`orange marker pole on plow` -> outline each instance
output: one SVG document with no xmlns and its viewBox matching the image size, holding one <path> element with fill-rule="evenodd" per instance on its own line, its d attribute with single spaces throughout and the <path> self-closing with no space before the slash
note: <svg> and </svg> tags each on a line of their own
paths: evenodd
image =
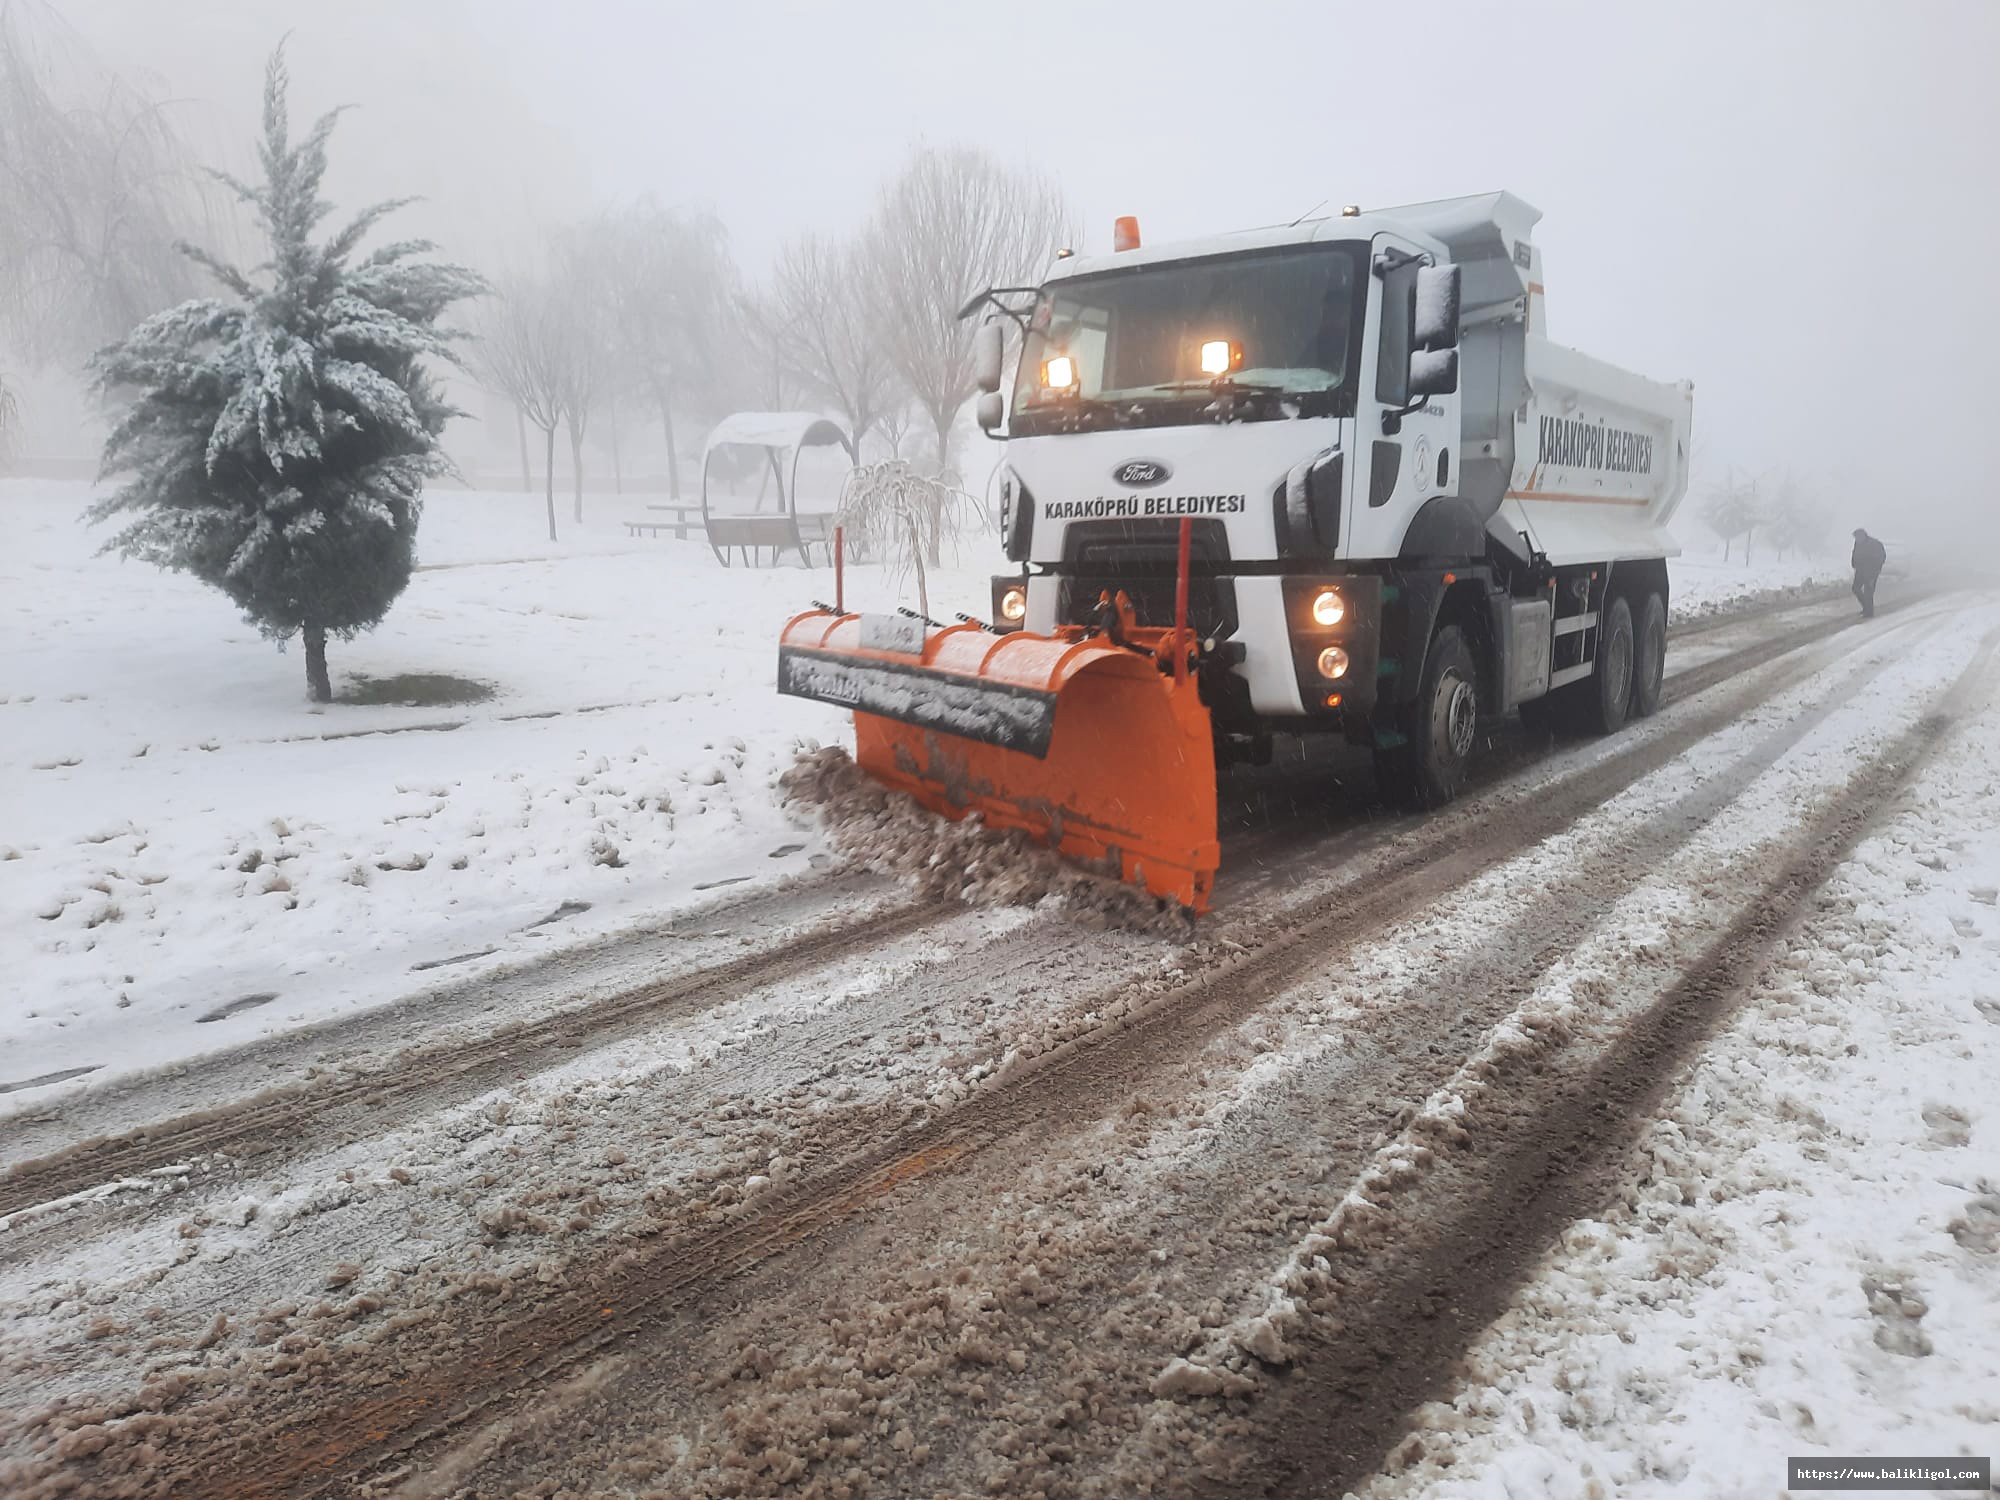
<svg viewBox="0 0 2000 1500">
<path fill-rule="evenodd" d="M 1174 672 L 1177 684 L 1186 681 L 1186 641 L 1188 614 L 1192 518 L 1182 517 L 1179 524 L 1174 639 Z"/>
</svg>

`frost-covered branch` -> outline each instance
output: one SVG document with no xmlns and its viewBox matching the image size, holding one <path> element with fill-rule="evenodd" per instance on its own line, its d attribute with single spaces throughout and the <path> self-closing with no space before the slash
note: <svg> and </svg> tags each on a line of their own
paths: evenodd
<svg viewBox="0 0 2000 1500">
<path fill-rule="evenodd" d="M 945 546 L 981 529 L 984 518 L 980 501 L 958 485 L 954 476 L 927 476 L 902 459 L 854 467 L 844 485 L 836 519 L 844 529 L 857 560 L 882 561 L 896 578 L 914 567 L 922 584 L 922 567 L 942 565 Z"/>
</svg>

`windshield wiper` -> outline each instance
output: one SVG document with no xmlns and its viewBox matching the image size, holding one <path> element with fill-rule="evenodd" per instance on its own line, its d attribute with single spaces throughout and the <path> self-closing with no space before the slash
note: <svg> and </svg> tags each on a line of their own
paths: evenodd
<svg viewBox="0 0 2000 1500">
<path fill-rule="evenodd" d="M 1123 420 L 1127 414 L 1130 403 L 1109 401 L 1102 398 L 1072 395 L 1063 397 L 1058 401 L 1033 404 L 1023 407 L 1020 414 L 1037 418 L 1088 417 L 1105 419 L 1115 423 Z"/>
<path fill-rule="evenodd" d="M 1219 396 L 1227 395 L 1283 396 L 1295 394 L 1282 386 L 1241 381 L 1224 378 L 1215 380 L 1188 380 L 1158 383 L 1145 389 L 1149 392 L 1158 392 L 1168 394 L 1207 393 Z"/>
</svg>

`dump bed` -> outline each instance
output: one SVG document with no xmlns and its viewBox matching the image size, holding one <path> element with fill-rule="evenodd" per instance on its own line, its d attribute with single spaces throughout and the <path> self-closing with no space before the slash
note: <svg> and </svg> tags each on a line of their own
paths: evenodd
<svg viewBox="0 0 2000 1500">
<path fill-rule="evenodd" d="M 1527 396 L 1515 423 L 1514 466 L 1496 524 L 1522 532 L 1555 564 L 1670 556 L 1679 550 L 1667 528 L 1686 491 L 1692 386 L 1652 381 L 1530 333 L 1523 349 Z"/>
<path fill-rule="evenodd" d="M 1381 210 L 1381 217 L 1437 241 L 1461 271 L 1461 415 L 1464 458 L 1458 493 L 1516 551 L 1522 534 L 1557 565 L 1672 555 L 1679 550 L 1666 528 L 1686 490 L 1692 385 L 1652 381 L 1549 340 L 1541 251 L 1531 240 L 1540 212 L 1510 193 L 1498 192 Z"/>
</svg>

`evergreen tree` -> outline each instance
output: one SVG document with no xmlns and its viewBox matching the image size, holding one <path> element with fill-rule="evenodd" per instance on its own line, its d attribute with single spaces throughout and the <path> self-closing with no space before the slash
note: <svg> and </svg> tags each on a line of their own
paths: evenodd
<svg viewBox="0 0 2000 1500">
<path fill-rule="evenodd" d="M 450 468 L 436 441 L 453 411 L 424 367 L 426 357 L 456 362 L 439 318 L 452 303 L 484 290 L 480 278 L 462 267 L 413 259 L 435 248 L 423 241 L 394 242 L 354 260 L 367 231 L 406 200 L 378 203 L 322 244 L 311 236 L 331 207 L 318 196 L 336 111 L 321 118 L 297 146 L 289 138 L 282 48 L 266 70 L 260 187 L 215 174 L 251 208 L 270 244 L 271 259 L 247 274 L 191 246 L 179 248 L 218 280 L 230 296 L 190 301 L 147 319 L 93 362 L 101 389 L 137 397 L 107 441 L 101 472 L 132 476 L 90 512 L 93 520 L 132 517 L 103 549 L 190 573 L 227 594 L 264 635 L 280 643 L 302 633 L 311 697 L 331 701 L 324 647 L 328 633 L 347 639 L 378 623 L 411 577 L 423 481 Z"/>
</svg>

